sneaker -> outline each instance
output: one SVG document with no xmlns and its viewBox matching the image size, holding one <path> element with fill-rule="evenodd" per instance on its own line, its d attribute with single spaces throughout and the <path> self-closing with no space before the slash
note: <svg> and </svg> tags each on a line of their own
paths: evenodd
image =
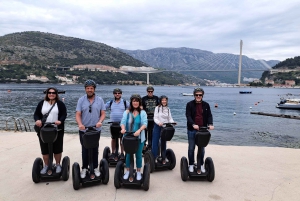
<svg viewBox="0 0 300 201">
<path fill-rule="evenodd" d="M 82 179 L 86 177 L 86 175 L 87 169 L 85 168 L 83 168 L 80 174 L 80 175 Z"/>
<path fill-rule="evenodd" d="M 46 164 L 40 172 L 40 174 L 46 174 L 48 167 Z"/>
<path fill-rule="evenodd" d="M 56 167 L 56 173 L 61 173 L 62 168 L 60 164 L 57 164 Z"/>
<path fill-rule="evenodd" d="M 126 179 L 126 181 L 129 177 L 129 171 L 128 171 L 124 174 L 123 179 Z"/>
<path fill-rule="evenodd" d="M 100 172 L 98 168 L 95 168 L 94 170 L 94 174 L 98 177 L 99 177 L 101 173 Z"/>
<path fill-rule="evenodd" d="M 137 172 L 137 177 L 136 177 L 138 181 L 142 179 L 142 177 L 141 172 Z"/>
<path fill-rule="evenodd" d="M 201 165 L 201 172 L 204 173 L 206 172 L 205 169 L 204 165 Z"/>
<path fill-rule="evenodd" d="M 120 155 L 120 160 L 125 160 L 125 156 L 122 152 Z"/>
<path fill-rule="evenodd" d="M 189 165 L 189 172 L 194 172 L 194 165 Z"/>
</svg>

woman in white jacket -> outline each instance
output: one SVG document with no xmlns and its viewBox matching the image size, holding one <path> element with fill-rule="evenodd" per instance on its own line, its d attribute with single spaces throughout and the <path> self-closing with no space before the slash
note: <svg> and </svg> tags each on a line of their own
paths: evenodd
<svg viewBox="0 0 300 201">
<path fill-rule="evenodd" d="M 163 96 L 160 97 L 160 104 L 157 106 L 156 107 L 154 113 L 154 122 L 155 122 L 153 130 L 152 139 L 152 153 L 155 159 L 157 159 L 158 155 L 158 151 L 159 141 L 161 133 L 161 129 L 162 129 L 164 125 L 162 124 L 167 123 L 174 123 L 174 121 L 172 117 L 171 112 L 168 106 L 168 97 L 163 95 Z M 164 164 L 169 161 L 168 160 L 166 157 L 166 141 L 162 140 L 161 141 L 162 159 L 162 163 Z"/>
</svg>

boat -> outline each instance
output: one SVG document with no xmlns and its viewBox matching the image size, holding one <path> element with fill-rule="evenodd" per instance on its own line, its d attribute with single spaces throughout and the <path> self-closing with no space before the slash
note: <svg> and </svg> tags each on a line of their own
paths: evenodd
<svg viewBox="0 0 300 201">
<path fill-rule="evenodd" d="M 193 93 L 182 93 L 183 96 L 193 96 Z"/>
<path fill-rule="evenodd" d="M 300 99 L 283 99 L 279 102 L 281 103 L 278 103 L 276 107 L 280 109 L 289 109 L 300 110 Z"/>
<path fill-rule="evenodd" d="M 252 91 L 239 91 L 240 94 L 252 94 Z"/>
</svg>

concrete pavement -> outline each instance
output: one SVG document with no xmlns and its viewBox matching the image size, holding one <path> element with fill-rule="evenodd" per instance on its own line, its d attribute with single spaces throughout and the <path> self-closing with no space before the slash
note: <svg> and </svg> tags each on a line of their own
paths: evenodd
<svg viewBox="0 0 300 201">
<path fill-rule="evenodd" d="M 187 143 L 173 142 L 168 142 L 168 148 L 172 148 L 175 153 L 177 161 L 176 167 L 172 171 L 168 170 L 151 173 L 149 192 L 142 189 L 130 189 L 122 187 L 116 191 L 113 180 L 115 168 L 109 167 L 110 178 L 107 185 L 102 184 L 90 187 L 81 188 L 77 191 L 73 190 L 71 171 L 69 181 L 62 181 L 41 182 L 37 184 L 33 183 L 31 175 L 32 167 L 34 161 L 36 157 L 41 157 L 38 139 L 34 132 L 12 132 L 0 131 L 0 200 L 6 201 L 15 200 L 98 200 L 110 201 L 129 200 L 185 200 L 189 201 L 198 200 L 220 200 L 224 201 L 237 200 L 251 201 L 258 200 L 287 200 L 291 201 L 300 199 L 300 193 L 299 189 L 300 183 L 300 149 L 260 147 L 230 146 L 209 145 L 206 149 L 206 157 L 211 156 L 214 162 L 216 175 L 214 182 L 200 181 L 192 181 L 182 182 L 180 175 L 180 160 L 182 156 L 187 156 Z M 78 135 L 65 134 L 64 141 L 64 149 L 63 156 L 69 156 L 71 161 L 71 166 L 75 162 L 81 163 L 81 150 Z M 110 138 L 101 137 L 100 141 L 99 158 L 102 158 L 102 152 L 105 146 L 110 145 Z"/>
</svg>

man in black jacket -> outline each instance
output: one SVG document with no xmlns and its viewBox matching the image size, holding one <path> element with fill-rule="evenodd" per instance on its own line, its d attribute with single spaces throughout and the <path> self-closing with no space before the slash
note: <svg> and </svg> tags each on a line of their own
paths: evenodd
<svg viewBox="0 0 300 201">
<path fill-rule="evenodd" d="M 207 127 L 211 130 L 214 129 L 213 123 L 213 119 L 210 108 L 210 105 L 206 102 L 202 100 L 204 95 L 204 90 L 201 88 L 196 88 L 193 93 L 194 95 L 194 100 L 191 101 L 187 103 L 186 108 L 187 127 L 188 141 L 189 146 L 188 147 L 189 169 L 190 173 L 194 171 L 194 160 L 195 140 L 195 135 L 198 130 L 202 127 Z M 201 174 L 201 172 L 205 173 L 204 162 L 204 155 L 205 153 L 204 146 L 201 151 L 201 169 L 196 171 L 198 172 L 196 173 Z"/>
</svg>

